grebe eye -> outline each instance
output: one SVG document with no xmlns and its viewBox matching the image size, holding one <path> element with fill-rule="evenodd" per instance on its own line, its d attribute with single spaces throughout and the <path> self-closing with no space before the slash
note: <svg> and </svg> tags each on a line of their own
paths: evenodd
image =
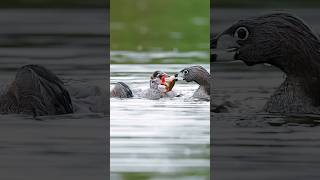
<svg viewBox="0 0 320 180">
<path fill-rule="evenodd" d="M 240 27 L 235 31 L 234 36 L 235 37 L 240 40 L 246 40 L 248 37 L 249 36 L 249 32 L 247 28 L 245 27 Z"/>
<path fill-rule="evenodd" d="M 190 72 L 188 70 L 184 70 L 183 72 L 184 74 L 188 74 Z"/>
</svg>

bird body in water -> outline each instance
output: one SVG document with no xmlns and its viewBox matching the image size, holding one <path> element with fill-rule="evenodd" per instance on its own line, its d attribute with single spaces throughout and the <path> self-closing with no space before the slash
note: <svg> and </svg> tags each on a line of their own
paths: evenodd
<svg viewBox="0 0 320 180">
<path fill-rule="evenodd" d="M 129 86 L 123 82 L 117 82 L 111 91 L 110 96 L 112 97 L 125 98 L 129 98 L 133 97 L 133 94 Z"/>
<path fill-rule="evenodd" d="M 223 32 L 211 41 L 212 60 L 222 61 L 223 60 L 241 60 L 250 67 L 256 64 L 267 63 L 279 68 L 286 74 L 286 79 L 275 92 L 268 101 L 265 106 L 266 112 L 281 113 L 307 113 L 320 114 L 320 42 L 318 36 L 299 18 L 291 14 L 279 12 L 246 19 L 239 21 Z"/>
<path fill-rule="evenodd" d="M 38 65 L 27 65 L 18 69 L 16 76 L 14 80 L 9 86 L 5 93 L 0 96 L 0 109 L 1 113 L 19 113 L 30 114 L 34 116 L 49 115 L 53 115 L 73 113 L 73 108 L 69 93 L 64 86 L 63 82 L 55 75 L 50 71 L 43 67 Z"/>
<path fill-rule="evenodd" d="M 157 100 L 161 98 L 168 97 L 174 97 L 178 95 L 172 90 L 172 89 L 174 85 L 175 79 L 169 83 L 168 87 L 164 84 L 166 76 L 166 73 L 164 73 L 160 71 L 155 71 L 151 76 L 149 82 L 149 88 L 145 90 L 137 92 L 136 94 L 139 98 L 140 97 L 153 100 Z M 131 98 L 133 97 L 133 93 L 129 86 L 126 84 L 122 82 L 117 82 L 111 91 L 111 97 L 124 98 Z"/>
<path fill-rule="evenodd" d="M 148 99 L 155 100 L 159 99 L 163 97 L 163 93 L 167 92 L 166 91 L 165 88 L 161 83 L 159 78 L 155 78 L 150 80 L 150 85 L 148 89 L 143 92 L 143 97 Z"/>
<path fill-rule="evenodd" d="M 199 83 L 199 88 L 194 92 L 193 96 L 194 98 L 210 100 L 210 89 L 211 77 L 207 70 L 201 66 L 193 66 L 182 69 L 180 72 L 181 75 L 182 73 L 182 78 L 187 82 L 196 82 L 198 85 Z"/>
</svg>

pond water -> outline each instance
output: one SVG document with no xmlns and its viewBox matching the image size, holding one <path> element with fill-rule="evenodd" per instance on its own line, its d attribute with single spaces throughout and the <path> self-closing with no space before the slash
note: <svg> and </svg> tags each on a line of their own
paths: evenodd
<svg viewBox="0 0 320 180">
<path fill-rule="evenodd" d="M 257 65 L 250 68 L 241 62 L 234 62 L 230 63 L 212 63 L 211 70 L 214 75 L 214 93 L 211 100 L 217 104 L 228 102 L 231 106 L 228 113 L 211 113 L 212 151 L 212 164 L 211 168 L 214 179 L 225 180 L 259 180 L 282 179 L 300 180 L 302 179 L 315 180 L 320 178 L 319 168 L 320 160 L 320 129 L 319 124 L 320 116 L 316 115 L 287 115 L 269 114 L 262 111 L 264 105 L 268 99 L 284 80 L 285 76 L 279 69 L 265 65 Z M 230 25 L 241 17 L 253 16 L 270 11 L 263 9 L 213 9 L 213 34 L 216 34 Z M 306 21 L 316 32 L 320 32 L 317 20 L 319 16 L 319 11 L 314 9 L 309 10 L 303 9 L 290 11 L 295 13 Z"/>
<path fill-rule="evenodd" d="M 191 98 L 193 92 L 197 89 L 198 85 L 194 83 L 188 83 L 178 80 L 172 90 L 182 94 L 182 97 L 168 98 L 163 98 L 159 100 L 149 100 L 136 97 L 129 99 L 124 99 L 110 98 L 110 117 L 111 123 L 110 132 L 111 138 L 110 142 L 111 146 L 111 180 L 130 180 L 179 179 L 183 180 L 192 179 L 209 179 L 210 161 L 210 149 L 209 145 L 210 133 L 209 129 L 210 125 L 209 112 L 210 102 L 206 101 L 202 101 Z M 121 81 L 126 83 L 135 91 L 139 89 L 148 89 L 150 76 L 155 70 L 160 70 L 164 71 L 169 75 L 176 73 L 186 67 L 191 66 L 190 64 L 159 64 L 141 65 L 129 64 L 127 65 L 111 65 L 111 88 L 115 82 Z M 209 64 L 202 64 L 206 68 L 209 72 Z"/>
<path fill-rule="evenodd" d="M 0 143 L 0 170 L 2 179 L 28 179 L 37 180 L 46 179 L 50 180 L 63 179 L 104 179 L 107 175 L 106 165 L 107 161 L 106 137 L 108 130 L 107 116 L 108 108 L 107 88 L 108 80 L 106 74 L 107 64 L 106 51 L 107 33 L 105 25 L 105 10 L 80 10 L 18 9 L 1 9 L 0 14 L 0 86 L 3 88 L 14 79 L 17 69 L 26 64 L 40 64 L 53 72 L 64 82 L 72 97 L 73 104 L 77 107 L 75 114 L 56 116 L 46 116 L 40 117 L 36 120 L 26 115 L 0 115 Z"/>
</svg>

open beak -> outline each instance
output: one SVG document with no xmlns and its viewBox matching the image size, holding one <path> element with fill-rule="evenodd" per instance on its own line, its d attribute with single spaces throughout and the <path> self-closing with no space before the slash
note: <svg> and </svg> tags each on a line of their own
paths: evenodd
<svg viewBox="0 0 320 180">
<path fill-rule="evenodd" d="M 182 81 L 180 80 L 184 80 L 184 76 L 183 71 L 181 71 L 175 74 L 176 79 Z"/>
<path fill-rule="evenodd" d="M 161 81 L 161 84 L 165 84 L 166 82 L 167 75 L 168 74 L 165 73 L 161 74 L 161 79 L 160 77 Z"/>
<path fill-rule="evenodd" d="M 230 35 L 226 34 L 222 34 L 211 40 L 211 61 L 232 61 L 237 60 L 236 57 L 239 52 L 240 45 L 237 42 L 235 38 Z"/>
<path fill-rule="evenodd" d="M 179 73 L 175 73 L 174 76 L 175 76 L 175 80 L 178 81 L 179 79 Z M 180 80 L 181 80 L 181 79 L 180 78 Z"/>
</svg>

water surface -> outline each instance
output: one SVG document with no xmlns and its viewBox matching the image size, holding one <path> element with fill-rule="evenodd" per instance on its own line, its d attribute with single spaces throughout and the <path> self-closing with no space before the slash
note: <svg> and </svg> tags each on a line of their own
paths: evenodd
<svg viewBox="0 0 320 180">
<path fill-rule="evenodd" d="M 209 101 L 202 101 L 191 98 L 193 92 L 197 89 L 198 85 L 193 83 L 186 83 L 183 81 L 177 81 L 173 89 L 175 91 L 182 94 L 182 97 L 168 98 L 163 98 L 159 100 L 149 100 L 137 97 L 130 99 L 123 99 L 111 98 L 110 102 L 111 138 L 111 180 L 119 180 L 168 179 L 209 179 L 209 128 L 210 124 L 209 115 Z M 171 75 L 191 65 L 189 64 L 135 65 L 132 64 L 128 65 L 111 65 L 111 87 L 115 83 L 119 81 L 125 82 L 135 91 L 139 89 L 147 89 L 149 85 L 149 79 L 152 73 L 156 70 L 161 70 Z M 209 72 L 209 65 L 203 65 Z"/>
</svg>

